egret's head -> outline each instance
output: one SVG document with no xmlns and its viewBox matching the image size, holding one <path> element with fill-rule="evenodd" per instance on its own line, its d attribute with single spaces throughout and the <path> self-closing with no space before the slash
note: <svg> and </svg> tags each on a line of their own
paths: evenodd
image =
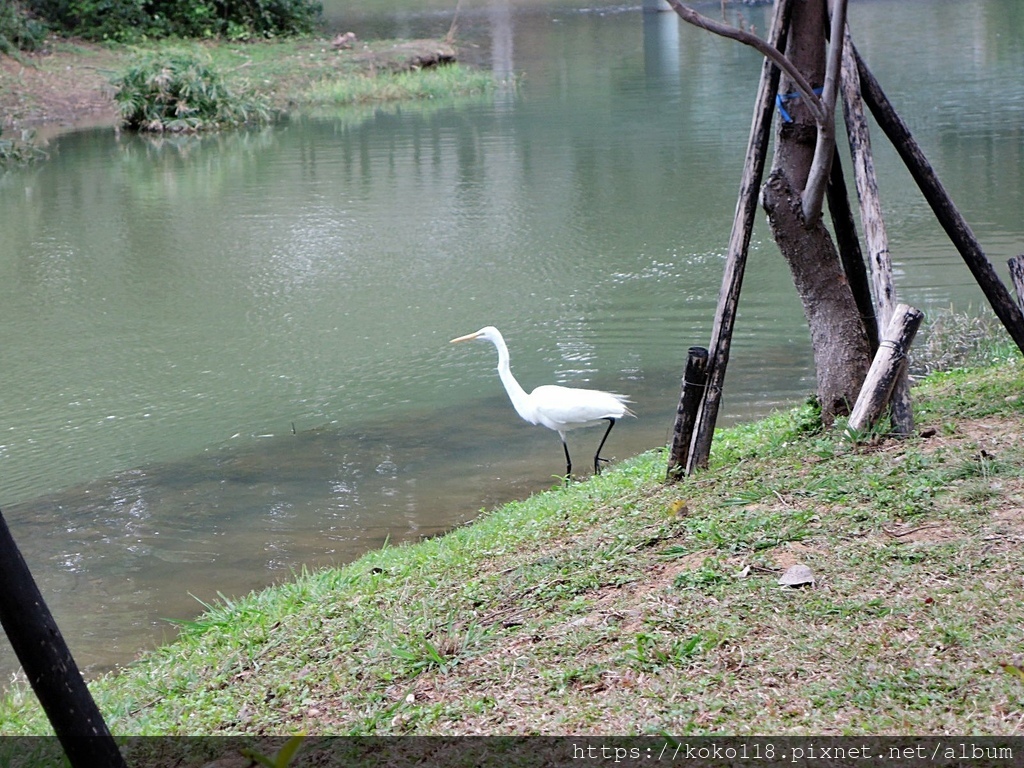
<svg viewBox="0 0 1024 768">
<path fill-rule="evenodd" d="M 487 326 L 475 332 L 451 340 L 450 343 L 478 340 L 483 340 L 495 343 L 500 338 L 500 334 L 496 328 L 492 326 Z"/>
</svg>

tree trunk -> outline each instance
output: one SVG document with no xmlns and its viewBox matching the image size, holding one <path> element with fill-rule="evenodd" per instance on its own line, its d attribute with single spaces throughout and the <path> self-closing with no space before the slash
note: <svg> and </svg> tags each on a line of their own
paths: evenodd
<svg viewBox="0 0 1024 768">
<path fill-rule="evenodd" d="M 830 426 L 836 416 L 849 413 L 865 378 L 871 358 L 871 348 L 853 293 L 843 271 L 836 247 L 821 220 L 807 227 L 802 210 L 802 198 L 814 155 L 817 132 L 814 120 L 800 100 L 785 96 L 795 89 L 792 81 L 784 74 L 780 87 L 791 121 L 780 120 L 772 172 L 762 192 L 762 203 L 768 214 L 772 233 L 790 268 L 810 330 L 817 375 L 817 393 L 821 406 L 823 423 Z M 825 0 L 799 0 L 794 8 L 786 51 L 787 57 L 815 87 L 822 85 L 825 69 L 825 33 L 828 23 Z"/>
<path fill-rule="evenodd" d="M 810 330 L 817 375 L 817 393 L 824 423 L 830 426 L 836 416 L 849 414 L 866 375 L 870 358 L 870 346 L 854 299 L 829 233 L 821 223 L 809 228 L 804 227 L 801 198 L 791 187 L 783 173 L 777 171 L 772 174 L 764 188 L 762 198 L 776 242 L 788 261 Z"/>
<path fill-rule="evenodd" d="M 878 334 L 877 322 L 866 264 L 858 236 L 857 227 L 850 204 L 838 149 L 836 147 L 827 189 L 828 206 L 843 269 L 852 290 L 871 348 L 872 356 L 877 348 Z"/>
</svg>

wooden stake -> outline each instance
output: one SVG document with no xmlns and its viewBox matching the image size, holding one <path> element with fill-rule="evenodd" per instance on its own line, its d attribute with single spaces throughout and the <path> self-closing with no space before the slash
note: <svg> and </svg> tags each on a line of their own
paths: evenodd
<svg viewBox="0 0 1024 768">
<path fill-rule="evenodd" d="M 1024 309 L 1024 253 L 1008 260 L 1008 264 L 1012 281 L 1014 285 L 1018 301 L 1018 305 Z"/>
<path fill-rule="evenodd" d="M 854 50 L 863 99 L 904 161 L 940 223 L 968 266 L 995 312 L 1020 350 L 1024 353 L 1024 312 L 1011 298 L 1008 290 L 996 273 L 969 226 L 952 201 L 905 124 L 896 112 L 858 52 Z"/>
<path fill-rule="evenodd" d="M 673 431 L 673 438 L 666 477 L 667 482 L 677 481 L 685 474 L 697 413 L 704 396 L 707 379 L 707 366 L 709 354 L 707 349 L 695 346 L 689 349 Z"/>
<path fill-rule="evenodd" d="M 904 304 L 900 304 L 895 307 L 891 318 L 848 422 L 847 432 L 854 439 L 875 424 L 889 400 L 901 372 L 906 366 L 907 354 L 923 318 L 923 313 L 919 310 Z"/>
<path fill-rule="evenodd" d="M 709 349 L 706 393 L 698 415 L 686 468 L 687 475 L 707 466 L 713 434 L 716 424 L 751 234 L 758 206 L 758 199 L 770 138 L 771 124 L 780 75 L 779 69 L 767 58 L 763 65 L 749 138 L 743 174 L 729 243 L 727 259 Z M 793 0 L 777 0 L 768 42 L 776 48 L 784 50 Z"/>
<path fill-rule="evenodd" d="M 896 291 L 893 279 L 890 249 L 879 195 L 867 118 L 864 112 L 856 61 L 849 26 L 844 31 L 845 43 L 843 52 L 842 89 L 844 113 L 850 148 L 853 159 L 857 193 L 860 204 L 861 217 L 869 258 L 870 272 L 874 289 L 877 332 L 887 327 L 896 306 Z M 892 419 L 895 434 L 910 435 L 914 429 L 914 419 L 908 378 L 904 372 L 895 383 L 892 407 Z"/>
<path fill-rule="evenodd" d="M 23 668 L 73 768 L 124 768 L 125 763 L 104 721 L 3 517 L 0 512 L 0 621 Z"/>
<path fill-rule="evenodd" d="M 881 331 L 887 327 L 896 305 L 896 293 L 892 278 L 892 267 L 887 234 L 877 184 L 868 123 L 864 111 L 852 42 L 847 27 L 842 83 L 843 107 L 851 154 L 853 159 L 856 188 L 860 205 L 861 218 L 868 252 L 875 299 L 875 312 L 878 319 L 877 328 Z"/>
<path fill-rule="evenodd" d="M 849 283 L 868 338 L 870 342 L 872 356 L 877 349 L 878 341 L 878 326 L 866 268 L 848 195 L 838 147 L 836 147 L 831 169 L 829 182 L 826 189 L 829 211 L 844 272 Z"/>
</svg>

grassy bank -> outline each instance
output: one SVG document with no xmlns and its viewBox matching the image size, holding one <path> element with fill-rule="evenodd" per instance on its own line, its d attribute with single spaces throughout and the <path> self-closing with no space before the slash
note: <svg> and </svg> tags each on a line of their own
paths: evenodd
<svg viewBox="0 0 1024 768">
<path fill-rule="evenodd" d="M 409 41 L 391 40 L 357 41 L 349 48 L 336 50 L 327 39 L 293 38 L 253 43 L 154 41 L 143 47 L 98 44 L 53 39 L 44 52 L 22 54 L 17 59 L 0 56 L 0 125 L 12 135 L 22 128 L 56 123 L 64 125 L 106 118 L 113 124 L 115 113 L 111 80 L 128 69 L 141 53 L 157 53 L 171 49 L 196 50 L 220 72 L 231 91 L 254 98 L 274 110 L 290 111 L 418 98 L 439 99 L 488 93 L 498 85 L 490 74 L 459 63 L 423 69 L 422 63 L 458 53 L 443 41 L 417 40 Z"/>
<path fill-rule="evenodd" d="M 772 734 L 1020 734 L 1024 729 L 1024 681 L 1014 671 L 1024 660 L 1024 603 L 1021 599 L 1024 528 L 1024 364 L 1015 356 L 993 368 L 937 374 L 913 391 L 921 437 L 852 447 L 838 435 L 818 432 L 809 406 L 718 434 L 710 471 L 671 487 L 663 484 L 665 453 L 651 452 L 614 467 L 603 476 L 502 507 L 441 538 L 370 553 L 349 567 L 303 574 L 292 582 L 218 606 L 184 628 L 181 639 L 91 686 L 115 734 L 427 734 L 701 733 Z M 4 734 L 43 733 L 49 729 L 27 689 L 0 704 Z M 811 568 L 815 582 L 802 588 L 780 587 L 778 577 L 795 562 Z"/>
<path fill-rule="evenodd" d="M 250 90 L 269 101 L 277 109 L 288 110 L 419 99 L 437 99 L 488 93 L 496 84 L 491 74 L 457 63 L 422 68 L 421 61 L 456 55 L 455 48 L 443 42 L 426 40 L 414 41 L 391 40 L 356 42 L 351 49 L 334 50 L 327 40 L 305 39 L 239 45 L 219 44 L 208 48 L 214 64 L 224 71 L 236 90 Z"/>
</svg>

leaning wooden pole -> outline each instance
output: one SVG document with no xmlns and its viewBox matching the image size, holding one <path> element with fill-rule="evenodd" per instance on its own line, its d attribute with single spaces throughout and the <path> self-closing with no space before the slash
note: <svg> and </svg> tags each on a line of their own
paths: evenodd
<svg viewBox="0 0 1024 768">
<path fill-rule="evenodd" d="M 998 276 L 966 221 L 954 204 L 905 124 L 896 112 L 858 52 L 854 50 L 863 98 L 879 125 L 894 145 L 942 226 L 974 276 L 996 314 L 1020 350 L 1024 353 L 1024 313 L 1012 299 L 1007 288 Z"/>
<path fill-rule="evenodd" d="M 771 135 L 771 126 L 780 75 L 779 69 L 766 57 L 762 69 L 741 182 L 728 249 L 728 254 L 709 349 L 706 393 L 698 413 L 686 468 L 687 475 L 707 466 L 720 404 L 751 234 L 759 203 L 759 196 Z M 792 0 L 777 0 L 768 41 L 777 49 L 784 50 L 792 6 Z"/>
<path fill-rule="evenodd" d="M 841 86 L 843 109 L 849 144 L 854 166 L 855 181 L 875 298 L 876 329 L 879 333 L 887 327 L 897 304 L 889 243 L 878 188 L 867 118 L 864 112 L 856 61 L 848 25 L 844 32 L 843 60 Z M 895 433 L 904 436 L 912 434 L 914 429 L 914 418 L 908 377 L 905 370 L 896 381 L 892 401 L 892 422 Z"/>
<path fill-rule="evenodd" d="M 679 480 L 685 473 L 697 414 L 706 390 L 708 350 L 701 347 L 694 346 L 689 349 L 681 387 L 681 392 L 675 421 L 666 477 L 667 483 Z"/>
<path fill-rule="evenodd" d="M 41 704 L 73 768 L 125 768 L 125 763 L 112 736 L 105 723 L 3 517 L 0 512 L 0 621 L 33 689 Z"/>
<path fill-rule="evenodd" d="M 878 341 L 877 320 L 867 271 L 848 194 L 839 151 L 836 146 L 826 192 L 829 211 L 844 273 L 849 283 L 871 346 L 872 356 L 876 350 Z"/>
<path fill-rule="evenodd" d="M 1014 285 L 1017 296 L 1018 304 L 1024 310 L 1024 253 L 1008 260 L 1008 265 L 1012 281 Z"/>
<path fill-rule="evenodd" d="M 847 429 L 848 434 L 855 439 L 872 427 L 879 418 L 892 395 L 896 383 L 907 366 L 907 355 L 923 318 L 923 313 L 919 310 L 904 304 L 898 304 L 893 311 L 878 350 L 850 416 Z"/>
</svg>

